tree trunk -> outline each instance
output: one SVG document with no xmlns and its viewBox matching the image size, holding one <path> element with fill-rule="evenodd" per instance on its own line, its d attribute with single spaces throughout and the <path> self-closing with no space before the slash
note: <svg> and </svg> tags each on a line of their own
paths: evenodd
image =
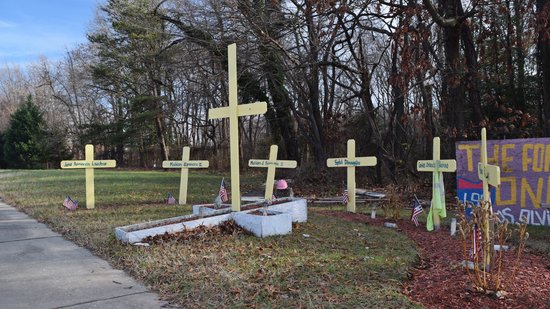
<svg viewBox="0 0 550 309">
<path fill-rule="evenodd" d="M 399 47 L 397 41 L 393 46 L 392 56 L 391 77 L 390 76 L 392 90 L 393 112 L 390 121 L 390 134 L 393 133 L 391 140 L 393 141 L 393 149 L 392 154 L 395 162 L 403 159 L 404 153 L 402 145 L 405 140 L 405 132 L 403 119 L 405 114 L 405 102 L 404 93 L 402 85 L 402 81 L 399 75 L 406 73 L 402 72 L 398 72 L 398 61 Z M 392 164 L 392 173 L 396 173 L 396 165 Z"/>
<path fill-rule="evenodd" d="M 464 88 L 460 71 L 460 25 L 443 27 L 443 32 L 445 52 L 446 66 L 444 73 L 444 83 L 448 91 L 444 95 L 444 118 L 450 131 L 450 137 L 453 139 L 457 138 L 459 133 L 463 132 L 465 120 L 464 115 Z M 446 0 L 441 2 L 443 7 L 444 15 L 448 17 L 456 17 L 458 0 Z"/>
<path fill-rule="evenodd" d="M 464 45 L 464 53 L 466 60 L 466 74 L 465 79 L 469 98 L 469 102 L 472 108 L 472 119 L 477 126 L 483 119 L 483 114 L 481 106 L 481 98 L 480 89 L 481 81 L 479 77 L 479 72 L 478 55 L 472 35 L 472 31 L 467 23 L 463 23 L 461 26 L 461 38 Z M 461 2 L 459 0 L 459 14 L 464 14 Z"/>
<path fill-rule="evenodd" d="M 319 53 L 319 37 L 315 29 L 313 11 L 313 2 L 306 1 L 305 16 L 309 42 L 309 71 L 306 80 L 308 91 L 308 101 L 309 115 L 308 119 L 312 133 L 313 143 L 313 151 L 315 164 L 319 167 L 325 167 L 326 163 L 326 155 L 324 141 L 323 123 L 320 111 L 319 97 L 319 76 L 320 70 L 318 61 Z"/>
<path fill-rule="evenodd" d="M 537 43 L 540 65 L 540 75 L 542 87 L 542 112 L 543 128 L 546 136 L 550 136 L 550 0 L 537 0 L 538 28 L 538 38 Z"/>
</svg>

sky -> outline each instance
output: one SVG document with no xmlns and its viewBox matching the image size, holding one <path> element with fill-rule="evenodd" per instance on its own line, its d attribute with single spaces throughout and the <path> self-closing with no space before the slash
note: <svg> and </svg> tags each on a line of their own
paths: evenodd
<svg viewBox="0 0 550 309">
<path fill-rule="evenodd" d="M 0 0 L 0 67 L 7 65 L 18 65 L 22 68 L 28 64 L 37 61 L 41 55 L 51 60 L 58 60 L 62 58 L 67 50 L 87 41 L 86 34 L 94 18 L 97 5 L 104 1 L 98 0 Z"/>
</svg>

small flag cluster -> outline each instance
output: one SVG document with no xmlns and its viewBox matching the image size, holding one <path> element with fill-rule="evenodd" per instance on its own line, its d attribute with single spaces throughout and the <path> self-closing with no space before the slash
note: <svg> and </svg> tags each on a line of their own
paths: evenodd
<svg viewBox="0 0 550 309">
<path fill-rule="evenodd" d="M 222 202 L 227 202 L 228 200 L 228 195 L 225 186 L 224 179 L 222 179 L 219 191 L 219 195 Z"/>
<path fill-rule="evenodd" d="M 413 207 L 411 217 L 411 221 L 415 223 L 415 226 L 419 226 L 418 217 L 423 211 L 422 205 L 421 204 L 415 195 L 415 199 L 413 201 Z"/>
<path fill-rule="evenodd" d="M 176 200 L 170 191 L 168 194 L 167 200 L 167 204 L 176 204 Z"/>
<path fill-rule="evenodd" d="M 67 208 L 67 209 L 73 211 L 74 209 L 75 211 L 78 206 L 78 202 L 76 199 L 73 201 L 68 194 L 63 202 L 63 206 Z"/>
</svg>

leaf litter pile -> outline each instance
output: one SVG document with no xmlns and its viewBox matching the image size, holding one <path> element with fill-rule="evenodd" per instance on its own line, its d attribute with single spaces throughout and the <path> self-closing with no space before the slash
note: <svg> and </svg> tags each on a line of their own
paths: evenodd
<svg viewBox="0 0 550 309">
<path fill-rule="evenodd" d="M 466 271 L 459 265 L 463 259 L 463 246 L 460 238 L 452 238 L 448 228 L 442 227 L 438 232 L 428 232 L 423 225 L 417 227 L 411 222 L 407 220 L 399 220 L 397 224 L 400 232 L 405 234 L 415 242 L 420 256 L 420 262 L 408 272 L 410 280 L 403 285 L 403 293 L 413 300 L 421 303 L 429 308 L 550 308 L 550 261 L 546 258 L 531 252 L 525 252 L 520 259 L 516 276 L 506 282 L 506 296 L 501 299 L 474 291 L 468 279 Z M 323 211 L 319 213 L 331 216 L 338 217 L 346 220 L 382 226 L 386 220 L 379 218 L 373 219 L 364 214 L 356 214 L 337 211 Z M 503 260 L 511 265 L 514 257 L 508 252 Z M 512 272 L 512 266 L 507 270 Z"/>
<path fill-rule="evenodd" d="M 167 232 L 163 234 L 154 236 L 149 236 L 143 239 L 143 242 L 151 244 L 158 244 L 170 242 L 208 241 L 220 236 L 226 235 L 233 236 L 249 233 L 239 226 L 232 220 L 227 220 L 216 226 L 208 227 L 201 225 L 196 228 L 175 233 L 169 233 Z"/>
</svg>

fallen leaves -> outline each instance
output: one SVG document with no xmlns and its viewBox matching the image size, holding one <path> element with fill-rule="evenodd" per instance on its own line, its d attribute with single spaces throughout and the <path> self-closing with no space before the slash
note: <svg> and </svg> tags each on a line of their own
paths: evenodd
<svg viewBox="0 0 550 309">
<path fill-rule="evenodd" d="M 212 227 L 200 226 L 191 230 L 187 230 L 175 233 L 169 233 L 167 232 L 163 234 L 144 238 L 142 242 L 152 244 L 157 244 L 169 242 L 186 242 L 193 241 L 195 242 L 212 240 L 219 236 L 226 235 L 234 236 L 241 234 L 248 233 L 247 231 L 240 227 L 232 220 L 228 220 L 216 226 Z"/>
<path fill-rule="evenodd" d="M 408 270 L 410 281 L 403 284 L 402 293 L 429 308 L 550 308 L 550 262 L 547 258 L 529 253 L 523 255 L 518 266 L 518 273 L 508 284 L 505 292 L 487 294 L 468 289 L 470 285 L 466 272 L 460 267 L 455 267 L 463 260 L 462 245 L 459 239 L 451 237 L 448 229 L 444 228 L 437 232 L 428 232 L 422 227 L 416 227 L 407 220 L 399 220 L 400 232 L 405 234 L 416 242 L 420 255 L 418 263 Z M 368 215 L 347 213 L 338 211 L 323 211 L 319 213 L 357 222 L 362 222 L 382 226 L 385 220 L 381 219 L 371 219 Z M 514 258 L 511 252 L 507 252 L 505 258 L 510 259 Z"/>
</svg>

